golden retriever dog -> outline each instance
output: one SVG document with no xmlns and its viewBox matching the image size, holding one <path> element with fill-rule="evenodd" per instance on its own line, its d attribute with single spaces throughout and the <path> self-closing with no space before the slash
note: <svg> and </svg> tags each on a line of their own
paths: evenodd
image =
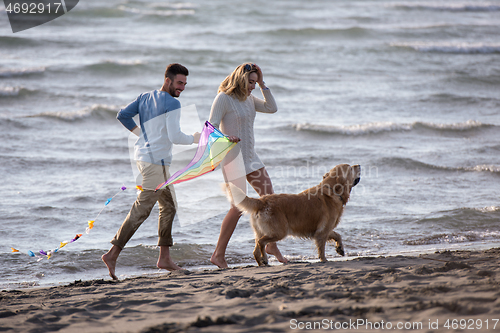
<svg viewBox="0 0 500 333">
<path fill-rule="evenodd" d="M 336 252 L 343 256 L 344 252 L 341 236 L 333 230 L 338 225 L 345 206 L 349 199 L 351 190 L 360 180 L 361 169 L 359 165 L 351 166 L 347 164 L 342 164 L 336 166 L 324 175 L 321 183 L 298 194 L 276 194 L 266 195 L 259 198 L 250 198 L 236 186 L 230 183 L 226 190 L 228 197 L 237 208 L 246 213 L 250 214 L 250 219 L 255 235 L 256 245 L 253 254 L 259 266 L 269 265 L 265 248 L 266 244 L 279 241 L 289 235 L 304 238 L 311 238 L 315 240 L 319 257 L 322 262 L 327 261 L 325 254 L 325 246 L 327 241 L 336 241 Z"/>
</svg>

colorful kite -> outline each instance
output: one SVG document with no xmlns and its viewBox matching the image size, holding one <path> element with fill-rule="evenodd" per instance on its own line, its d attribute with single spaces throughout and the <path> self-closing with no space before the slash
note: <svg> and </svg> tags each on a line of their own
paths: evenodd
<svg viewBox="0 0 500 333">
<path fill-rule="evenodd" d="M 203 175 L 214 170 L 220 163 L 226 155 L 236 144 L 235 142 L 231 142 L 228 138 L 210 123 L 207 120 L 200 136 L 198 147 L 195 155 L 188 165 L 174 174 L 164 183 L 159 185 L 156 189 L 156 191 L 164 188 L 169 185 L 179 183 L 190 180 Z"/>
<path fill-rule="evenodd" d="M 73 239 L 66 241 L 60 242 L 60 246 L 53 250 L 45 251 L 43 249 L 36 252 L 29 250 L 28 249 L 27 254 L 31 257 L 37 257 L 39 261 L 45 258 L 50 259 L 52 255 L 56 253 L 65 246 L 78 240 L 84 234 L 77 234 Z M 86 229 L 86 234 L 89 234 L 91 229 L 93 229 L 95 221 L 99 217 L 106 206 L 110 203 L 112 199 L 120 193 L 126 190 L 126 186 L 122 186 L 119 192 L 118 192 L 113 196 L 107 199 L 104 205 L 100 211 L 97 215 L 93 220 L 88 221 L 88 226 Z M 12 253 L 20 252 L 18 249 L 11 247 Z"/>
</svg>

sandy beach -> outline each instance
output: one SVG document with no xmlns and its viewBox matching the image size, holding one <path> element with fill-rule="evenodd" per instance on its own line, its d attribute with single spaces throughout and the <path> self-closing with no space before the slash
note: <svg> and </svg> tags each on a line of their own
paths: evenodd
<svg viewBox="0 0 500 333">
<path fill-rule="evenodd" d="M 491 331 L 500 330 L 500 301 L 499 266 L 500 248 L 481 251 L 447 251 L 417 256 L 369 257 L 323 263 L 298 262 L 268 267 L 247 266 L 223 270 L 179 271 L 154 277 L 130 278 L 116 282 L 109 280 L 77 281 L 68 285 L 41 289 L 1 291 L 0 299 L 0 331 L 5 332 L 285 332 L 305 330 L 325 331 L 338 329 L 364 332 L 391 330 L 401 331 L 444 332 L 459 330 Z"/>
</svg>

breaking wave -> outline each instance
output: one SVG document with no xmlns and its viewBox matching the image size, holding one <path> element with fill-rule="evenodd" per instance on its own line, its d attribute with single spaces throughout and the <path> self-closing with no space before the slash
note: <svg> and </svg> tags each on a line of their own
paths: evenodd
<svg viewBox="0 0 500 333">
<path fill-rule="evenodd" d="M 458 172 L 489 172 L 500 176 L 500 165 L 487 165 L 485 164 L 473 166 L 464 166 L 454 167 L 435 165 L 419 161 L 409 158 L 395 157 L 390 158 L 385 158 L 381 160 L 382 164 L 411 170 L 420 169 L 418 170 L 425 169 L 430 170 Z"/>
<path fill-rule="evenodd" d="M 487 12 L 500 11 L 500 5 L 494 3 L 488 2 L 481 2 L 465 2 L 451 3 L 429 2 L 412 2 L 396 3 L 391 5 L 392 7 L 400 9 L 409 10 L 423 10 L 442 11 L 465 12 Z"/>
<path fill-rule="evenodd" d="M 96 104 L 92 106 L 78 111 L 68 112 L 61 111 L 49 112 L 43 112 L 35 115 L 27 116 L 27 118 L 34 118 L 38 117 L 47 118 L 51 118 L 59 120 L 72 122 L 73 121 L 77 121 L 95 118 L 98 119 L 115 119 L 117 113 L 120 109 L 120 107 L 116 106 Z"/>
<path fill-rule="evenodd" d="M 7 86 L 9 87 L 0 87 L 0 98 L 5 97 L 11 97 L 20 96 L 28 94 L 33 91 L 22 87 L 13 87 Z"/>
<path fill-rule="evenodd" d="M 185 16 L 194 15 L 195 11 L 192 6 L 184 6 L 180 5 L 176 6 L 161 6 L 166 9 L 160 10 L 156 8 L 148 9 L 140 8 L 136 8 L 122 5 L 117 8 L 124 12 L 144 16 L 160 16 L 164 17 L 179 16 Z"/>
<path fill-rule="evenodd" d="M 389 45 L 395 47 L 414 50 L 419 52 L 432 53 L 468 54 L 493 54 L 500 53 L 500 44 L 496 43 L 475 43 L 441 42 L 396 42 Z"/>
<path fill-rule="evenodd" d="M 307 123 L 301 124 L 297 124 L 291 125 L 298 131 L 304 131 L 335 134 L 342 135 L 349 135 L 358 136 L 376 134 L 388 132 L 399 132 L 423 129 L 431 130 L 440 132 L 441 131 L 463 132 L 464 131 L 495 127 L 495 125 L 488 124 L 484 124 L 478 121 L 472 120 L 467 120 L 469 121 L 459 123 L 445 124 L 422 122 L 405 123 L 379 122 L 343 126 L 323 125 L 311 124 Z"/>
<path fill-rule="evenodd" d="M 24 76 L 44 73 L 46 69 L 45 67 L 26 67 L 28 68 L 8 69 L 0 69 L 0 77 L 7 77 Z"/>
<path fill-rule="evenodd" d="M 97 72 L 101 74 L 109 73 L 122 74 L 126 71 L 133 70 L 134 68 L 143 69 L 145 64 L 139 60 L 104 60 L 104 61 L 88 65 L 84 67 L 84 69 L 94 73 Z"/>
<path fill-rule="evenodd" d="M 454 233 L 448 234 L 446 233 L 433 235 L 428 237 L 419 238 L 412 240 L 408 240 L 403 242 L 404 245 L 409 245 L 416 246 L 438 244 L 446 244 L 463 243 L 483 241 L 490 240 L 496 240 L 500 239 L 500 232 L 496 231 L 491 231 L 479 232 L 472 231 L 464 233 Z"/>
</svg>

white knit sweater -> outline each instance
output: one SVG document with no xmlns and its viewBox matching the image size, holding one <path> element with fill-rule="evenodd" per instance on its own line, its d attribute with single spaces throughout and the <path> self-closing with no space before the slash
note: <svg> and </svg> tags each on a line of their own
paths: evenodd
<svg viewBox="0 0 500 333">
<path fill-rule="evenodd" d="M 254 151 L 254 121 L 256 116 L 256 112 L 273 113 L 277 112 L 277 106 L 270 89 L 261 90 L 265 100 L 263 100 L 251 95 L 244 101 L 239 101 L 236 97 L 228 95 L 222 92 L 217 95 L 212 105 L 209 121 L 216 127 L 220 129 L 223 133 L 229 136 L 238 136 L 241 140 L 237 146 L 242 153 L 246 174 L 248 174 L 265 166 Z"/>
</svg>

